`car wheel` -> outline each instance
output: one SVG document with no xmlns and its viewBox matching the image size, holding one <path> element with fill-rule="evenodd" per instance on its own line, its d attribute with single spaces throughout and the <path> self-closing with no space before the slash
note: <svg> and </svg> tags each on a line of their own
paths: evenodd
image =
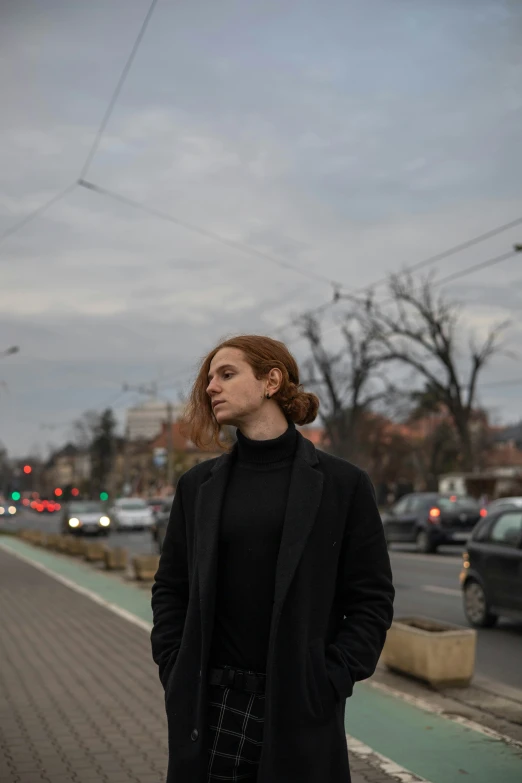
<svg viewBox="0 0 522 783">
<path fill-rule="evenodd" d="M 417 552 L 425 554 L 429 554 L 435 552 L 436 548 L 433 544 L 428 534 L 425 530 L 419 530 L 416 537 L 416 548 Z"/>
<path fill-rule="evenodd" d="M 486 595 L 480 583 L 470 578 L 465 585 L 463 590 L 464 610 L 468 622 L 474 627 L 481 628 L 494 626 L 499 617 L 490 612 Z"/>
</svg>

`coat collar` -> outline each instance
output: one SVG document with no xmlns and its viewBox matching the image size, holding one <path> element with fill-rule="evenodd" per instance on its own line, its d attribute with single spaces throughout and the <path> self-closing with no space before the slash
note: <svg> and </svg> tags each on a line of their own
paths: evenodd
<svg viewBox="0 0 522 783">
<path fill-rule="evenodd" d="M 322 495 L 323 475 L 317 468 L 319 460 L 314 445 L 299 433 L 291 475 L 287 505 L 276 570 L 273 614 L 277 614 L 283 603 L 312 529 L 319 507 Z M 235 449 L 230 453 L 224 454 L 215 461 L 208 479 L 199 488 L 196 510 L 196 557 L 203 630 L 204 636 L 212 630 L 208 620 L 214 616 L 220 516 Z"/>
</svg>

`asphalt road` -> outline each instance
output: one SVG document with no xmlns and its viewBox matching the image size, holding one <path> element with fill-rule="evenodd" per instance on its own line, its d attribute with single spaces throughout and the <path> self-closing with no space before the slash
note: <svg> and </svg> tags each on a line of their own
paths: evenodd
<svg viewBox="0 0 522 783">
<path fill-rule="evenodd" d="M 461 567 L 461 547 L 441 547 L 438 554 L 432 555 L 416 554 L 409 545 L 394 545 L 390 551 L 396 588 L 395 617 L 420 615 L 464 626 L 468 626 L 463 611 L 458 579 Z M 501 619 L 496 628 L 478 630 L 476 674 L 496 680 L 510 686 L 522 688 L 522 624 Z M 127 547 L 130 553 L 149 553 L 157 551 L 150 532 L 145 531 L 113 533 L 105 541 Z M 38 514 L 34 512 L 22 512 L 10 524 L 14 527 L 29 527 L 51 532 L 58 531 L 58 515 Z"/>
</svg>

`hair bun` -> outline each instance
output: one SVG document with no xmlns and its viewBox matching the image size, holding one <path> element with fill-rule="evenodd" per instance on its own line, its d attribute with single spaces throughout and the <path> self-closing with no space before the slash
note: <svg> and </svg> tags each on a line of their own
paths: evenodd
<svg viewBox="0 0 522 783">
<path fill-rule="evenodd" d="M 319 399 L 315 394 L 302 391 L 302 387 L 298 387 L 294 384 L 290 384 L 292 388 L 286 400 L 277 399 L 285 413 L 292 421 L 298 425 L 303 425 L 313 422 L 316 418 L 319 407 Z"/>
</svg>

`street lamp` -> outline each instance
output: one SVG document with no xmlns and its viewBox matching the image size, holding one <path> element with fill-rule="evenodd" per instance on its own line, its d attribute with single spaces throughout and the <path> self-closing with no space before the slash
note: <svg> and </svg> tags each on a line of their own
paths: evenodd
<svg viewBox="0 0 522 783">
<path fill-rule="evenodd" d="M 7 349 L 1 352 L 0 353 L 0 358 L 14 354 L 18 353 L 21 349 L 17 346 L 12 346 Z"/>
</svg>

